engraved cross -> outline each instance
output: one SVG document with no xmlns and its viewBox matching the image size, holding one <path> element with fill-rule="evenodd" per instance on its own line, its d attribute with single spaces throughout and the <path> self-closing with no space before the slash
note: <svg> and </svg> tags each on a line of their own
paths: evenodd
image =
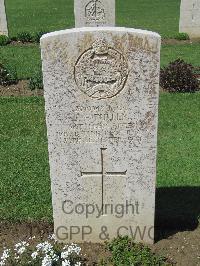
<svg viewBox="0 0 200 266">
<path fill-rule="evenodd" d="M 125 176 L 127 172 L 127 170 L 122 172 L 110 172 L 106 171 L 105 166 L 105 156 L 104 156 L 107 149 L 105 148 L 101 148 L 101 171 L 99 172 L 81 172 L 81 176 L 101 176 L 101 182 L 102 198 L 102 209 L 103 211 L 104 203 L 104 180 L 106 176 Z"/>
</svg>

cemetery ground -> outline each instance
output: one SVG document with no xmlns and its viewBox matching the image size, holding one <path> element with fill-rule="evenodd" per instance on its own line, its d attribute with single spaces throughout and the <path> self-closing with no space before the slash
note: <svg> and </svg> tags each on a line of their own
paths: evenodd
<svg viewBox="0 0 200 266">
<path fill-rule="evenodd" d="M 199 202 L 200 195 L 199 180 L 200 163 L 199 158 L 199 136 L 200 124 L 199 120 L 200 110 L 200 94 L 177 94 L 161 93 L 160 99 L 158 161 L 158 183 L 156 205 L 156 223 L 158 228 L 157 233 L 156 243 L 152 248 L 157 254 L 161 254 L 176 261 L 181 265 L 199 265 L 199 245 L 200 229 L 198 225 L 198 219 L 200 211 Z M 4 243 L 10 244 L 31 235 L 36 235 L 37 239 L 44 238 L 53 230 L 49 173 L 46 132 L 44 110 L 44 101 L 42 97 L 1 97 L 0 102 L 1 140 L 1 203 L 0 243 L 1 249 Z M 83 247 L 92 262 L 97 260 L 97 255 L 104 256 L 104 248 L 98 244 L 91 247 Z"/>
<path fill-rule="evenodd" d="M 27 80 L 41 71 L 40 49 L 38 44 L 15 42 L 8 45 L 0 47 L 0 62 L 11 68 L 15 68 L 20 81 L 18 84 L 5 87 L 0 86 L 0 204 L 0 252 L 5 243 L 10 244 L 31 235 L 36 235 L 36 239 L 44 239 L 53 231 L 49 170 L 43 94 L 42 90 L 30 91 Z M 161 254 L 179 265 L 200 265 L 200 229 L 199 225 L 200 209 L 200 141 L 199 137 L 200 127 L 200 93 L 185 94 L 161 92 L 160 96 L 157 181 L 156 212 L 156 243 L 150 248 L 157 254 Z M 152 30 L 160 33 L 162 37 L 161 66 L 165 66 L 171 61 L 180 57 L 196 66 L 199 66 L 200 42 L 194 42 L 177 40 L 178 30 L 180 1 L 176 0 L 144 0 L 117 0 L 117 25 Z M 48 0 L 35 0 L 28 4 L 26 0 L 6 0 L 9 31 L 11 38 L 21 32 L 27 32 L 34 34 L 40 31 L 51 31 L 73 27 L 73 1 L 67 0 L 52 1 Z M 83 248 L 83 252 L 87 254 L 90 263 L 95 262 L 101 257 L 109 255 L 105 251 L 103 246 L 86 244 Z"/>
</svg>

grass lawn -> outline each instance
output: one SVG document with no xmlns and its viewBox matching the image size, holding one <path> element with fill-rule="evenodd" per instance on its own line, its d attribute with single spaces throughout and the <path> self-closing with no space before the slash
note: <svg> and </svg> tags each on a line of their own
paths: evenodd
<svg viewBox="0 0 200 266">
<path fill-rule="evenodd" d="M 44 112 L 44 103 L 42 98 L 0 98 L 0 166 L 1 170 L 0 179 L 0 219 L 18 219 L 27 220 L 31 218 L 37 219 L 48 218 L 52 216 L 51 211 L 51 204 L 50 185 L 48 160 L 47 143 L 45 123 Z"/>
<path fill-rule="evenodd" d="M 59 0 L 55 1 L 49 0 L 36 0 L 32 1 L 28 0 L 7 0 L 6 3 L 8 22 L 10 34 L 12 36 L 17 35 L 17 33 L 25 31 L 34 33 L 40 31 L 40 30 L 51 31 L 73 27 L 74 25 L 73 4 L 74 0 Z M 116 0 L 116 15 L 117 25 L 151 30 L 159 32 L 164 37 L 174 37 L 178 32 L 180 0 L 128 0 L 124 1 L 120 0 Z M 29 46 L 12 46 L 0 47 L 0 61 L 10 67 L 15 67 L 17 71 L 19 79 L 28 79 L 41 69 L 40 52 L 38 45 L 33 45 Z M 171 61 L 180 57 L 195 65 L 199 65 L 200 44 L 191 44 L 186 45 L 163 45 L 161 53 L 161 66 L 167 65 Z"/>
<path fill-rule="evenodd" d="M 200 44 L 196 43 L 196 44 L 175 45 L 163 45 L 161 49 L 161 66 L 165 66 L 166 65 L 170 62 L 178 58 L 179 58 L 183 59 L 189 63 L 193 64 L 195 66 L 200 66 Z"/>
<path fill-rule="evenodd" d="M 19 79 L 26 79 L 32 77 L 35 73 L 41 69 L 40 49 L 38 45 L 24 46 L 13 46 L 9 45 L 4 47 L 0 47 L 0 62 L 2 62 L 10 67 L 15 67 L 17 71 Z M 199 67 L 200 44 L 194 44 L 184 45 L 163 45 L 161 52 L 161 66 L 167 65 L 171 61 L 176 60 L 178 57 L 182 58 L 188 62 L 193 64 Z"/>
<path fill-rule="evenodd" d="M 74 0 L 58 0 L 54 1 L 50 0 L 36 0 L 32 1 L 28 0 L 6 0 L 6 5 L 10 35 L 13 36 L 22 31 L 37 32 L 43 29 L 49 31 L 51 31 L 73 27 L 74 25 L 73 4 Z M 158 32 L 164 37 L 172 37 L 178 33 L 180 6 L 180 0 L 116 0 L 116 21 L 117 25 L 122 26 L 146 29 Z"/>
<path fill-rule="evenodd" d="M 43 98 L 37 97 L 29 98 L 0 98 L 0 163 L 1 167 L 0 182 L 0 219 L 4 219 L 12 221 L 33 219 L 34 220 L 43 219 L 52 220 L 50 186 L 47 145 Z M 199 137 L 200 127 L 200 93 L 192 94 L 174 94 L 162 93 L 160 97 L 159 130 L 158 161 L 158 187 L 175 187 L 198 186 L 200 177 L 200 141 Z"/>
<path fill-rule="evenodd" d="M 7 45 L 9 46 L 0 47 L 0 62 L 1 62 L 5 65 L 6 65 L 10 68 L 15 68 L 17 72 L 19 80 L 20 79 L 27 79 L 31 77 L 38 71 L 41 69 L 41 61 L 40 50 L 38 45 L 24 46 L 15 46 Z"/>
<path fill-rule="evenodd" d="M 36 97 L 28 98 L 0 98 L 0 219 L 13 221 L 22 220 L 37 220 L 41 219 L 52 220 L 52 214 L 48 159 L 47 144 L 43 98 Z M 199 137 L 200 127 L 200 93 L 192 94 L 172 94 L 162 93 L 160 99 L 158 161 L 158 176 L 157 183 L 158 187 L 199 187 L 200 171 L 200 141 Z M 73 0 L 59 0 L 55 1 L 49 0 L 6 0 L 7 15 L 10 35 L 14 36 L 23 31 L 35 33 L 41 30 L 50 31 L 74 27 L 73 6 Z M 174 37 L 178 32 L 180 0 L 116 0 L 117 25 L 122 26 L 146 29 L 159 32 L 164 37 Z M 40 52 L 39 45 L 24 45 L 0 47 L 0 62 L 8 66 L 16 68 L 19 79 L 26 79 L 32 77 L 41 67 Z M 187 45 L 163 45 L 161 52 L 161 66 L 167 65 L 171 61 L 179 57 L 199 67 L 200 44 L 189 44 Z"/>
</svg>

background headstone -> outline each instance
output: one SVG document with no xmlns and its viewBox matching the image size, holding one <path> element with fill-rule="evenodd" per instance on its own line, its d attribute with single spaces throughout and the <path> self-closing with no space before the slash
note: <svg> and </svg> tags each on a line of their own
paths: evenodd
<svg viewBox="0 0 200 266">
<path fill-rule="evenodd" d="M 115 0 L 75 0 L 74 4 L 75 22 L 75 27 L 88 27 L 107 26 L 115 26 Z"/>
<path fill-rule="evenodd" d="M 122 28 L 103 27 L 99 28 L 81 28 L 46 34 L 41 38 L 46 116 L 47 125 L 50 168 L 52 187 L 55 232 L 59 240 L 77 242 L 87 241 L 98 242 L 106 240 L 104 232 L 106 228 L 110 239 L 119 235 L 129 235 L 137 241 L 152 243 L 154 235 L 154 220 L 155 198 L 157 135 L 158 103 L 159 91 L 160 39 L 158 34 L 146 31 Z M 103 203 L 104 209 L 103 215 L 97 218 L 97 210 L 86 218 L 85 209 L 90 205 L 90 212 L 96 205 L 100 210 Z M 124 208 L 123 217 L 117 217 L 122 209 Z M 70 236 L 70 229 L 78 234 Z M 87 231 L 88 235 L 82 235 L 83 228 Z M 92 228 L 92 232 L 89 230 L 88 226 Z M 66 214 L 73 210 L 72 214 Z"/>
<path fill-rule="evenodd" d="M 0 35 L 4 35 L 8 36 L 8 31 L 7 24 L 6 13 L 5 9 L 4 0 L 0 0 Z"/>
<path fill-rule="evenodd" d="M 182 0 L 181 2 L 180 21 L 179 32 L 183 32 L 188 34 L 190 37 L 191 38 L 200 38 L 200 0 Z"/>
</svg>

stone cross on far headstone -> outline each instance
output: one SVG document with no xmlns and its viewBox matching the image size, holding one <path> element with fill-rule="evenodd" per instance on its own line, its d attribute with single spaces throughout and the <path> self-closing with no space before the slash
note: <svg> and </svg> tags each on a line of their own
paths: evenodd
<svg viewBox="0 0 200 266">
<path fill-rule="evenodd" d="M 181 3 L 180 13 L 180 17 L 179 32 L 183 32 L 188 34 L 190 37 L 191 38 L 200 38 L 200 0 L 182 0 Z"/>
<path fill-rule="evenodd" d="M 8 36 L 8 30 L 7 25 L 6 12 L 5 7 L 4 0 L 0 0 L 0 35 L 4 35 Z"/>
<path fill-rule="evenodd" d="M 115 26 L 115 0 L 75 0 L 74 4 L 75 22 L 75 27 L 89 27 L 108 26 Z"/>
</svg>

